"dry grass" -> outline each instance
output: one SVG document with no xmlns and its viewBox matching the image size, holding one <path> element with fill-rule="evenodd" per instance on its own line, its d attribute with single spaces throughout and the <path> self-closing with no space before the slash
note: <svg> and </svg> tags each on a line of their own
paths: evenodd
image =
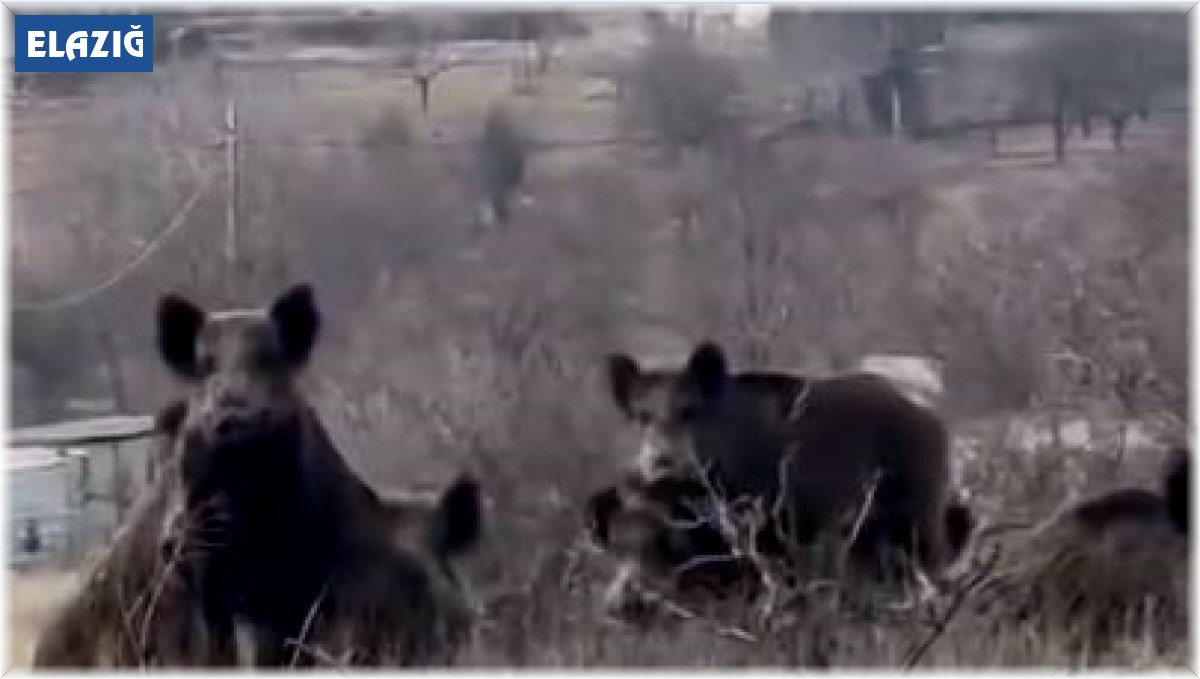
<svg viewBox="0 0 1200 679">
<path fill-rule="evenodd" d="M 26 573 L 9 572 L 9 598 L 8 628 L 10 656 L 9 661 L 15 667 L 27 667 L 30 661 L 33 645 L 40 631 L 57 608 L 65 602 L 78 586 L 78 574 L 70 571 L 34 571 Z"/>
<path fill-rule="evenodd" d="M 266 144 L 266 140 L 357 135 L 389 106 L 401 106 L 420 140 L 434 127 L 469 131 L 496 98 L 512 96 L 502 69 L 452 71 L 437 83 L 430 126 L 419 123 L 409 82 L 361 72 L 252 80 L 241 91 L 247 145 L 241 161 L 242 266 L 231 272 L 221 254 L 224 200 L 217 194 L 198 207 L 194 223 L 119 287 L 68 313 L 67 321 L 113 333 L 131 409 L 150 409 L 168 392 L 151 348 L 148 308 L 164 288 L 179 288 L 213 304 L 256 304 L 299 277 L 313 281 L 329 316 L 330 334 L 313 370 L 311 392 L 335 437 L 354 465 L 381 488 L 438 487 L 463 467 L 484 478 L 489 510 L 486 543 L 467 571 L 485 617 L 461 662 L 477 666 L 898 666 L 934 636 L 921 667 L 1176 667 L 1189 657 L 1186 629 L 1128 630 L 1106 649 L 1080 648 L 1063 635 L 1028 624 L 1004 624 L 966 604 L 947 619 L 945 611 L 885 612 L 857 603 L 854 586 L 815 591 L 763 621 L 752 605 L 695 603 L 643 630 L 603 621 L 596 606 L 611 564 L 581 543 L 580 500 L 613 472 L 628 444 L 600 383 L 600 357 L 617 348 L 672 360 L 702 336 L 723 342 L 739 366 L 818 372 L 847 366 L 868 352 L 937 354 L 950 368 L 947 418 L 960 434 L 975 420 L 1056 410 L 1103 420 L 1174 413 L 1181 433 L 1186 371 L 1186 162 L 1182 148 L 1135 142 L 1125 157 L 1097 156 L 1055 167 L 989 165 L 981 154 L 865 138 L 810 137 L 731 155 L 700 154 L 667 160 L 650 148 L 536 156 L 509 228 L 479 225 L 473 207 L 480 195 L 467 158 L 457 149 L 315 149 Z M 126 259 L 194 186 L 194 169 L 221 171 L 219 153 L 188 154 L 131 142 L 209 136 L 220 122 L 223 92 L 197 78 L 163 72 L 164 92 L 151 96 L 131 86 L 104 92 L 85 113 L 108 131 L 102 134 L 68 121 L 56 130 L 89 137 L 85 156 L 42 134 L 23 162 L 51 159 L 54 177 L 71 177 L 70 201 L 17 196 L 16 230 L 55 252 L 16 263 L 15 295 L 65 291 Z M 1112 450 L 1018 452 L 993 444 L 956 452 L 959 476 L 985 520 L 1045 518 L 1065 497 L 1131 479 L 1150 484 L 1157 459 Z M 618 125 L 608 103 L 580 103 L 577 72 L 565 70 L 516 103 L 536 133 L 602 133 Z M 23 647 L 54 581 L 16 578 L 12 629 Z M 104 371 L 64 350 L 60 355 L 72 389 L 107 389 Z M 1047 368 L 1047 357 L 1067 352 L 1091 367 L 1086 377 Z M 27 320 L 15 328 L 46 338 L 71 334 Z M 71 217 L 87 208 L 91 238 Z M 137 126 L 118 127 L 119 110 Z"/>
</svg>

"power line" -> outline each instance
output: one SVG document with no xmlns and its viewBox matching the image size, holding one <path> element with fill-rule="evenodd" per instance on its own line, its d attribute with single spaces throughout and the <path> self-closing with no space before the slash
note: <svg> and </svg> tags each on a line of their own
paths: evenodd
<svg viewBox="0 0 1200 679">
<path fill-rule="evenodd" d="M 115 269 L 95 284 L 49 300 L 13 304 L 14 312 L 46 312 L 77 305 L 89 300 L 116 285 L 133 272 L 151 256 L 169 236 L 178 231 L 186 222 L 191 211 L 213 182 L 216 173 L 210 173 L 203 179 L 198 187 L 178 209 L 163 229 L 141 248 L 137 254 L 123 265 Z"/>
</svg>

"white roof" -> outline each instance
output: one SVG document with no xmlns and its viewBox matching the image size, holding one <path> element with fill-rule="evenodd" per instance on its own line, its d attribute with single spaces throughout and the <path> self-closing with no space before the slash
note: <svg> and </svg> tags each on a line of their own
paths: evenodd
<svg viewBox="0 0 1200 679">
<path fill-rule="evenodd" d="M 18 471 L 53 468 L 66 464 L 70 457 L 87 457 L 89 452 L 80 448 L 70 448 L 63 450 L 53 448 L 37 446 L 11 448 L 8 453 L 7 468 L 11 471 Z"/>
<path fill-rule="evenodd" d="M 148 436 L 153 432 L 154 418 L 150 416 L 110 416 L 95 418 L 83 419 L 29 427 L 14 430 L 9 432 L 9 445 L 17 447 L 84 445 L 116 442 Z"/>
</svg>

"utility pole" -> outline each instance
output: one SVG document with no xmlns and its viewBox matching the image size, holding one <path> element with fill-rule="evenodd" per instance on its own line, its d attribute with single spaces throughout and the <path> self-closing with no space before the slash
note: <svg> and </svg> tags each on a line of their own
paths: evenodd
<svg viewBox="0 0 1200 679">
<path fill-rule="evenodd" d="M 238 249 L 238 211 L 239 197 L 237 113 L 235 97 L 231 96 L 227 99 L 225 111 L 226 191 L 226 233 L 225 254 L 229 266 L 230 280 L 236 280 Z"/>
<path fill-rule="evenodd" d="M 901 112 L 902 101 L 901 96 L 898 70 L 893 69 L 891 73 L 889 89 L 890 93 L 892 118 L 891 123 L 891 127 L 893 139 L 899 140 L 901 136 L 903 122 Z"/>
<path fill-rule="evenodd" d="M 888 85 L 891 120 L 891 130 L 893 138 L 897 140 L 901 137 L 901 132 L 903 123 L 901 110 L 902 100 L 900 89 L 901 65 L 901 51 L 898 27 L 896 23 L 896 18 L 890 15 L 884 15 L 884 28 L 887 62 L 885 69 Z"/>
</svg>

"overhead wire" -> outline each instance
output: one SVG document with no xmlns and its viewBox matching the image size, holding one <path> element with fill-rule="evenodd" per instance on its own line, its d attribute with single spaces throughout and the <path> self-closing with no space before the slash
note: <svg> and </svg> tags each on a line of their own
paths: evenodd
<svg viewBox="0 0 1200 679">
<path fill-rule="evenodd" d="M 211 186 L 217 173 L 213 172 L 204 177 L 193 192 L 180 206 L 163 228 L 141 247 L 137 253 L 126 262 L 112 270 L 98 281 L 90 285 L 51 299 L 33 302 L 17 302 L 12 305 L 14 312 L 48 312 L 79 305 L 99 295 L 117 285 L 141 266 L 153 255 L 170 236 L 182 229 L 195 206 Z"/>
</svg>

